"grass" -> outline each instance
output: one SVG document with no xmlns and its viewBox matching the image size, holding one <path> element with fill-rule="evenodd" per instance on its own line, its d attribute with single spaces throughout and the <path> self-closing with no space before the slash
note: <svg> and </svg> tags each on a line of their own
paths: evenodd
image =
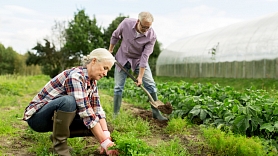
<svg viewBox="0 0 278 156">
<path fill-rule="evenodd" d="M 154 152 L 155 153 L 154 156 L 178 156 L 176 155 L 183 156 L 188 156 L 190 155 L 187 149 L 183 147 L 182 143 L 181 145 L 181 141 L 178 137 L 174 137 L 174 139 L 173 139 L 168 142 L 160 142 L 155 149 Z"/>
<path fill-rule="evenodd" d="M 118 141 L 131 142 L 142 144 L 142 150 L 146 149 L 150 151 L 149 155 L 155 156 L 170 155 L 168 156 L 176 155 L 185 156 L 190 155 L 187 148 L 191 146 L 208 146 L 210 150 L 219 155 L 246 155 L 259 154 L 264 155 L 264 152 L 261 141 L 257 138 L 248 138 L 241 136 L 237 136 L 229 133 L 225 133 L 213 128 L 202 129 L 202 136 L 206 139 L 198 144 L 192 141 L 187 145 L 184 144 L 181 136 L 186 135 L 190 135 L 190 130 L 194 127 L 186 119 L 174 118 L 170 119 L 167 126 L 164 131 L 171 136 L 172 140 L 160 140 L 155 144 L 148 144 L 149 139 L 152 139 L 152 132 L 150 123 L 133 116 L 131 111 L 122 110 L 118 117 L 114 121 L 112 118 L 112 100 L 113 90 L 101 91 L 101 102 L 107 114 L 107 120 L 113 127 L 115 132 L 119 137 Z M 25 122 L 21 120 L 25 108 L 38 91 L 45 85 L 50 78 L 44 75 L 32 76 L 2 75 L 0 78 L 0 100 L 1 104 L 0 125 L 0 138 L 2 142 L 0 145 L 0 155 L 6 155 L 12 151 L 17 150 L 21 152 L 25 151 L 29 155 L 53 155 L 50 149 L 51 145 L 49 138 L 50 133 L 38 133 L 30 129 Z M 275 92 L 278 81 L 263 79 L 250 79 L 234 79 L 198 78 L 194 79 L 182 78 L 155 77 L 157 83 L 173 81 L 186 81 L 194 83 L 217 83 L 223 86 L 229 85 L 238 90 L 254 87 Z M 72 155 L 88 155 L 98 148 L 99 144 L 92 142 L 92 138 L 68 138 L 69 145 L 74 148 Z M 125 97 L 123 101 L 131 101 L 137 103 L 130 97 Z M 138 154 L 138 148 L 137 151 L 130 151 L 134 155 Z M 141 155 L 146 155 L 146 153 L 141 151 Z"/>
<path fill-rule="evenodd" d="M 125 111 L 121 109 L 121 111 L 117 117 L 118 118 L 113 119 L 112 116 L 112 106 L 113 100 L 110 96 L 104 95 L 105 96 L 101 96 L 101 100 L 104 105 L 103 106 L 106 113 L 107 119 L 113 126 L 114 130 L 124 133 L 133 132 L 136 137 L 146 136 L 150 136 L 151 134 L 150 127 L 149 123 L 144 121 L 143 119 L 136 117 L 135 118 L 132 114 L 132 112 L 128 111 L 122 112 Z"/>
</svg>

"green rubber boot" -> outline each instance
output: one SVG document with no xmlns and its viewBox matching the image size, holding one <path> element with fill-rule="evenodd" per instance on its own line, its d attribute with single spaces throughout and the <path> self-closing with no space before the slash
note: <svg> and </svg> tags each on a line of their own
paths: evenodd
<svg viewBox="0 0 278 156">
<path fill-rule="evenodd" d="M 114 95 L 114 105 L 113 112 L 114 110 L 113 114 L 113 118 L 115 119 L 119 113 L 120 111 L 121 104 L 122 100 L 122 95 Z"/>
<path fill-rule="evenodd" d="M 152 113 L 153 118 L 158 119 L 160 121 L 167 121 L 168 119 L 166 117 L 162 116 L 159 110 L 151 105 Z M 150 94 L 155 102 L 156 101 L 158 100 L 157 95 L 155 92 Z"/>
<path fill-rule="evenodd" d="M 76 114 L 76 111 L 72 112 L 67 112 L 59 111 L 59 109 L 56 113 L 56 111 L 54 112 L 53 123 L 53 137 L 52 135 L 53 142 L 53 146 L 54 152 L 61 156 L 71 156 L 70 151 L 69 153 L 69 148 L 67 144 L 67 138 L 71 137 L 70 136 L 70 130 L 69 128 Z"/>
</svg>

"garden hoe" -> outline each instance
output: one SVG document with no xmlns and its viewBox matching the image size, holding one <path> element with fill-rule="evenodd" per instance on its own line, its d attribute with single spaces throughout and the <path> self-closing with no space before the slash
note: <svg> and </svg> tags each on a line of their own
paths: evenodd
<svg viewBox="0 0 278 156">
<path fill-rule="evenodd" d="M 171 114 L 172 112 L 172 105 L 169 103 L 165 104 L 162 102 L 158 100 L 156 101 L 155 102 L 149 92 L 142 86 L 144 85 L 140 85 L 140 86 L 143 90 L 148 96 L 150 100 L 151 105 L 159 110 L 163 113 L 167 114 Z M 119 62 L 115 62 L 115 64 L 117 64 L 131 79 L 135 82 L 137 82 L 137 79 L 128 72 Z"/>
</svg>

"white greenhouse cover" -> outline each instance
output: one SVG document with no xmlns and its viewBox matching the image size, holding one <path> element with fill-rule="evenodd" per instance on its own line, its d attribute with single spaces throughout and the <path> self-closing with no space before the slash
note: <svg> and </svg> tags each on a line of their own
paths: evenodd
<svg viewBox="0 0 278 156">
<path fill-rule="evenodd" d="M 239 23 L 235 24 L 212 31 L 189 37 L 184 38 L 177 41 L 173 43 L 164 50 L 160 54 L 157 61 L 157 65 L 173 64 L 194 63 L 224 62 L 243 61 L 249 61 L 267 59 L 273 59 L 278 57 L 278 13 L 277 13 L 266 16 L 257 19 L 249 21 Z"/>
</svg>

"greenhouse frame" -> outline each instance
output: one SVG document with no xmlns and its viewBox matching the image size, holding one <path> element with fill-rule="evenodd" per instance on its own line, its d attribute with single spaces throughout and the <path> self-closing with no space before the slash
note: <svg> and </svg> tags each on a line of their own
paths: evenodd
<svg viewBox="0 0 278 156">
<path fill-rule="evenodd" d="M 238 23 L 211 31 L 181 39 L 173 43 L 161 52 L 157 60 L 156 67 L 156 76 L 188 77 L 194 78 L 195 77 L 212 77 L 235 78 L 278 78 L 278 13 L 277 13 L 252 20 Z"/>
</svg>

